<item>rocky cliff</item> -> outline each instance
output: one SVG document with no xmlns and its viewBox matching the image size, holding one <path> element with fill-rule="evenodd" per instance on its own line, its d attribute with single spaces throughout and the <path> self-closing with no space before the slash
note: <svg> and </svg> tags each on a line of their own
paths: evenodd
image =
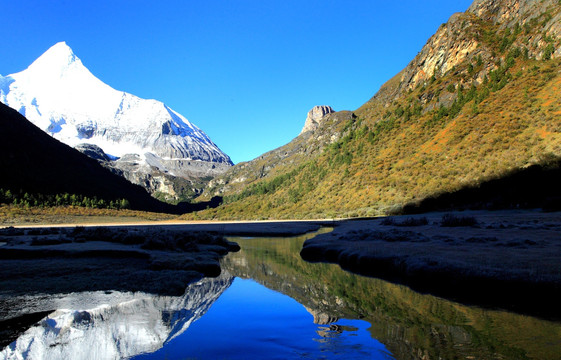
<svg viewBox="0 0 561 360">
<path fill-rule="evenodd" d="M 335 111 L 329 106 L 322 105 L 324 106 L 316 106 L 311 109 L 308 113 L 305 122 L 304 126 L 300 134 L 304 133 L 308 131 L 312 131 L 316 129 L 319 125 L 323 118 L 328 114 Z"/>
<path fill-rule="evenodd" d="M 143 186 L 152 196 L 168 202 L 172 202 L 180 200 L 187 201 L 201 194 L 206 183 L 211 177 L 205 170 L 208 165 L 203 162 L 186 162 L 189 167 L 189 178 L 171 175 L 166 169 L 165 161 L 152 154 L 145 154 L 145 161 L 139 154 L 128 154 L 116 159 L 109 156 L 98 145 L 83 143 L 78 145 L 74 148 L 93 159 L 97 160 L 100 164 L 114 173 L 125 178 L 132 183 Z"/>
</svg>

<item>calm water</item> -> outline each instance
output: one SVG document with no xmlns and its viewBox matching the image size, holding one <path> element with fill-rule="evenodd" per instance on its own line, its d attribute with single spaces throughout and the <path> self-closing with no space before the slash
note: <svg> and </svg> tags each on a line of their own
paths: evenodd
<svg viewBox="0 0 561 360">
<path fill-rule="evenodd" d="M 59 309 L 28 330 L 0 353 L 0 359 L 22 356 L 37 359 L 75 358 L 92 359 L 124 358 L 151 359 L 433 359 L 561 359 L 561 324 L 505 312 L 479 309 L 416 293 L 405 287 L 351 274 L 334 265 L 305 263 L 299 255 L 302 244 L 309 235 L 292 238 L 231 238 L 242 246 L 241 252 L 229 254 L 223 261 L 223 274 L 216 279 L 205 279 L 189 286 L 182 297 L 167 297 L 136 293 L 103 292 L 68 294 L 45 298 L 36 297 L 0 300 L 12 302 L 15 314 L 55 308 Z"/>
<path fill-rule="evenodd" d="M 184 358 L 211 359 L 246 359 L 250 358 L 265 359 L 385 359 L 391 358 L 382 344 L 371 337 L 367 329 L 371 326 L 368 322 L 359 320 L 341 320 L 331 324 L 320 325 L 314 324 L 312 315 L 299 303 L 287 296 L 266 288 L 252 280 L 236 278 L 230 288 L 222 295 L 205 315 L 180 336 L 166 344 L 162 349 L 154 353 L 138 357 L 138 359 L 161 359 Z"/>
</svg>

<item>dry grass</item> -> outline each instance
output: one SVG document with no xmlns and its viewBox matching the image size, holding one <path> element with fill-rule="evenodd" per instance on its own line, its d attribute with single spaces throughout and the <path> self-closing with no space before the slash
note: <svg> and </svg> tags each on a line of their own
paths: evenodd
<svg viewBox="0 0 561 360">
<path fill-rule="evenodd" d="M 59 224 L 92 223 L 140 222 L 141 221 L 147 221 L 170 220 L 177 217 L 174 215 L 131 210 L 97 209 L 71 206 L 43 208 L 41 207 L 34 207 L 26 208 L 21 206 L 5 205 L 0 205 L 0 225 L 4 225 Z"/>
</svg>

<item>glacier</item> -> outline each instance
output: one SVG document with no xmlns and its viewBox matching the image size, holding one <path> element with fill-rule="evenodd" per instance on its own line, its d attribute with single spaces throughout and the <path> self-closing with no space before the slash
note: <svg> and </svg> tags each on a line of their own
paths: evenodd
<svg viewBox="0 0 561 360">
<path fill-rule="evenodd" d="M 161 102 L 153 99 L 143 99 L 131 94 L 114 89 L 97 78 L 88 70 L 65 42 L 59 42 L 50 48 L 26 69 L 20 72 L 0 77 L 0 101 L 18 111 L 38 127 L 60 141 L 74 147 L 83 144 L 96 145 L 111 158 L 116 159 L 131 154 L 140 160 L 136 167 L 126 166 L 120 169 L 129 172 L 150 173 L 154 171 L 177 177 L 190 179 L 217 175 L 225 171 L 233 164 L 228 155 L 221 151 L 204 132 L 184 117 Z M 129 180 L 144 181 L 129 174 Z M 110 165 L 119 168 L 119 162 Z"/>
</svg>

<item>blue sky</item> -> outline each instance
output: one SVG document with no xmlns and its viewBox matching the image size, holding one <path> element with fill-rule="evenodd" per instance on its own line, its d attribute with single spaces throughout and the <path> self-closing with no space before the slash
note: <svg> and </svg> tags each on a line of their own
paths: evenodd
<svg viewBox="0 0 561 360">
<path fill-rule="evenodd" d="M 336 110 L 355 110 L 376 93 L 380 86 L 403 68 L 421 49 L 428 39 L 454 12 L 465 11 L 472 0 L 377 1 L 335 0 L 196 0 L 136 1 L 2 0 L 2 32 L 0 74 L 5 75 L 23 70 L 52 45 L 65 40 L 93 74 L 112 87 L 141 97 L 160 100 L 186 117 L 209 135 L 214 142 L 236 162 L 251 160 L 265 152 L 287 143 L 301 131 L 307 112 L 315 105 L 330 105 Z"/>
</svg>

